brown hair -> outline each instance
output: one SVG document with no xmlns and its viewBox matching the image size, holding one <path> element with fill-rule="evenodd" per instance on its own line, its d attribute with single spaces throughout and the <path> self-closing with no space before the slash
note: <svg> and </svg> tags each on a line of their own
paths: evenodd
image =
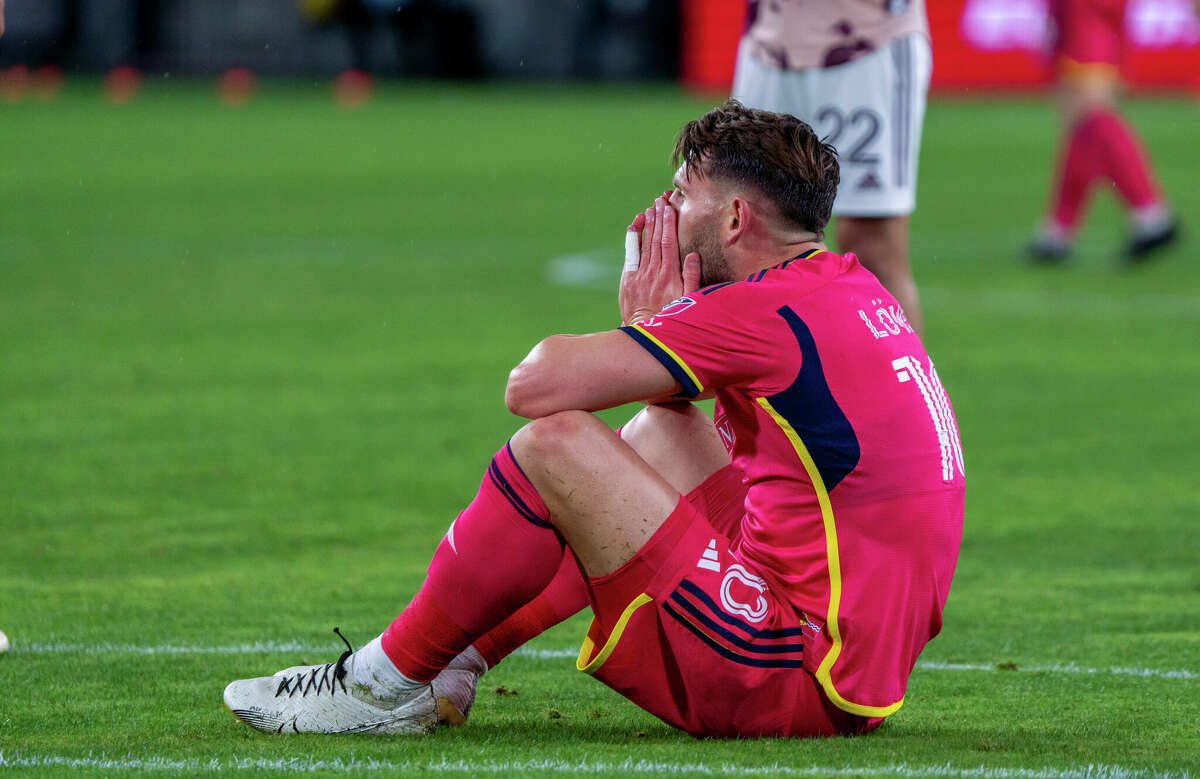
<svg viewBox="0 0 1200 779">
<path fill-rule="evenodd" d="M 673 165 L 686 164 L 689 175 L 707 176 L 753 187 L 772 201 L 784 218 L 820 236 L 829 219 L 840 177 L 837 153 L 833 146 L 820 140 L 808 124 L 790 115 L 748 108 L 729 98 L 724 104 L 684 126 L 677 140 L 673 154 Z"/>
</svg>

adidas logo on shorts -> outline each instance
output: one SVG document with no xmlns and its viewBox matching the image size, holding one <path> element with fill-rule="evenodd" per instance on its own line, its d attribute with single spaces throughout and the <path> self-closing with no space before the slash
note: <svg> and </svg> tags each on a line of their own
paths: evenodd
<svg viewBox="0 0 1200 779">
<path fill-rule="evenodd" d="M 718 553 L 716 547 L 716 539 L 711 539 L 697 564 L 698 568 L 719 572 L 721 571 L 721 567 L 719 563 Z"/>
</svg>

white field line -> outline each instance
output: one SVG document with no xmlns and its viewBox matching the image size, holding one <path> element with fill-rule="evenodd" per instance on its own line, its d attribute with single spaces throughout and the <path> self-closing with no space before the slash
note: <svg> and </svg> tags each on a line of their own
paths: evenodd
<svg viewBox="0 0 1200 779">
<path fill-rule="evenodd" d="M 917 669 L 931 670 L 1011 672 L 1078 674 L 1099 674 L 1176 679 L 1200 679 L 1200 673 L 1181 669 L 1172 670 L 1132 667 L 1121 667 L 1095 668 L 1080 666 L 1073 663 L 1061 664 L 1019 666 L 1013 669 L 994 665 L 984 665 L 940 662 L 936 661 L 918 661 L 916 665 Z"/>
<path fill-rule="evenodd" d="M 336 654 L 339 648 L 332 645 L 320 646 L 291 642 L 264 641 L 252 643 L 208 646 L 175 644 L 141 645 L 105 643 L 93 644 L 51 642 L 14 645 L 9 651 L 13 654 L 154 655 L 232 655 L 278 653 L 309 654 Z M 1162 669 L 1116 666 L 1104 668 L 1082 666 L 1072 663 L 1019 666 L 1014 669 L 985 664 L 952 663 L 936 661 L 917 661 L 917 670 L 1042 673 L 1131 676 L 1137 677 L 1193 680 L 1200 679 L 1200 672 L 1181 669 Z M 574 649 L 548 649 L 522 648 L 515 651 L 514 656 L 544 660 L 575 659 L 579 651 Z"/>
<path fill-rule="evenodd" d="M 780 764 L 749 766 L 726 762 L 676 762 L 627 759 L 623 761 L 591 760 L 534 759 L 523 761 L 476 760 L 443 758 L 428 762 L 346 758 L 323 759 L 301 758 L 273 759 L 240 757 L 203 759 L 141 758 L 73 757 L 0 752 L 0 769 L 62 768 L 173 773 L 186 774 L 275 771 L 289 773 L 327 772 L 353 774 L 369 773 L 406 774 L 413 772 L 485 774 L 511 772 L 527 773 L 636 775 L 641 774 L 693 774 L 717 776 L 786 776 L 809 777 L 846 776 L 943 777 L 947 779 L 1193 779 L 1189 772 L 1166 772 L 1104 764 L 1092 764 L 1061 768 L 958 767 L 950 764 L 920 765 L 897 763 L 873 766 L 800 765 Z"/>
</svg>

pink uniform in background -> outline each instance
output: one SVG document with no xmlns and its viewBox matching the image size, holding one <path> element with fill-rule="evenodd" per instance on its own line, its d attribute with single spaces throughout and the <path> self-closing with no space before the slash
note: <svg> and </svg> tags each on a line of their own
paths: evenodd
<svg viewBox="0 0 1200 779">
<path fill-rule="evenodd" d="M 1126 0 L 1052 0 L 1049 9 L 1056 28 L 1054 50 L 1060 75 L 1069 77 L 1082 66 L 1103 66 L 1118 67 L 1122 61 L 1124 48 L 1124 21 Z"/>
<path fill-rule="evenodd" d="M 1139 136 L 1117 109 L 1115 101 L 1125 43 L 1125 0 L 1052 0 L 1049 8 L 1053 22 L 1055 67 L 1067 108 L 1067 120 L 1057 174 L 1052 184 L 1048 213 L 1040 234 L 1029 248 L 1035 261 L 1060 262 L 1070 254 L 1096 185 L 1106 183 L 1124 204 L 1130 220 L 1130 235 L 1126 250 L 1127 259 L 1138 262 L 1177 239 L 1177 226 Z"/>
</svg>

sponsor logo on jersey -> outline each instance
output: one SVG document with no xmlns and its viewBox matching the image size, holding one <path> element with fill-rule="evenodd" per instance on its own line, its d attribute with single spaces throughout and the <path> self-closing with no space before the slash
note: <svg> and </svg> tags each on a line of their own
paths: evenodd
<svg viewBox="0 0 1200 779">
<path fill-rule="evenodd" d="M 696 301 L 690 297 L 684 296 L 673 301 L 665 306 L 655 317 L 664 317 L 676 315 L 686 310 L 695 304 Z"/>
<path fill-rule="evenodd" d="M 731 454 L 736 444 L 736 435 L 732 426 L 725 414 L 723 412 L 714 419 L 714 424 L 727 451 Z"/>
<path fill-rule="evenodd" d="M 668 304 L 655 315 L 638 323 L 641 327 L 655 327 L 663 324 L 657 319 L 673 316 L 683 312 L 695 304 L 695 300 L 686 296 L 677 299 Z"/>
</svg>

